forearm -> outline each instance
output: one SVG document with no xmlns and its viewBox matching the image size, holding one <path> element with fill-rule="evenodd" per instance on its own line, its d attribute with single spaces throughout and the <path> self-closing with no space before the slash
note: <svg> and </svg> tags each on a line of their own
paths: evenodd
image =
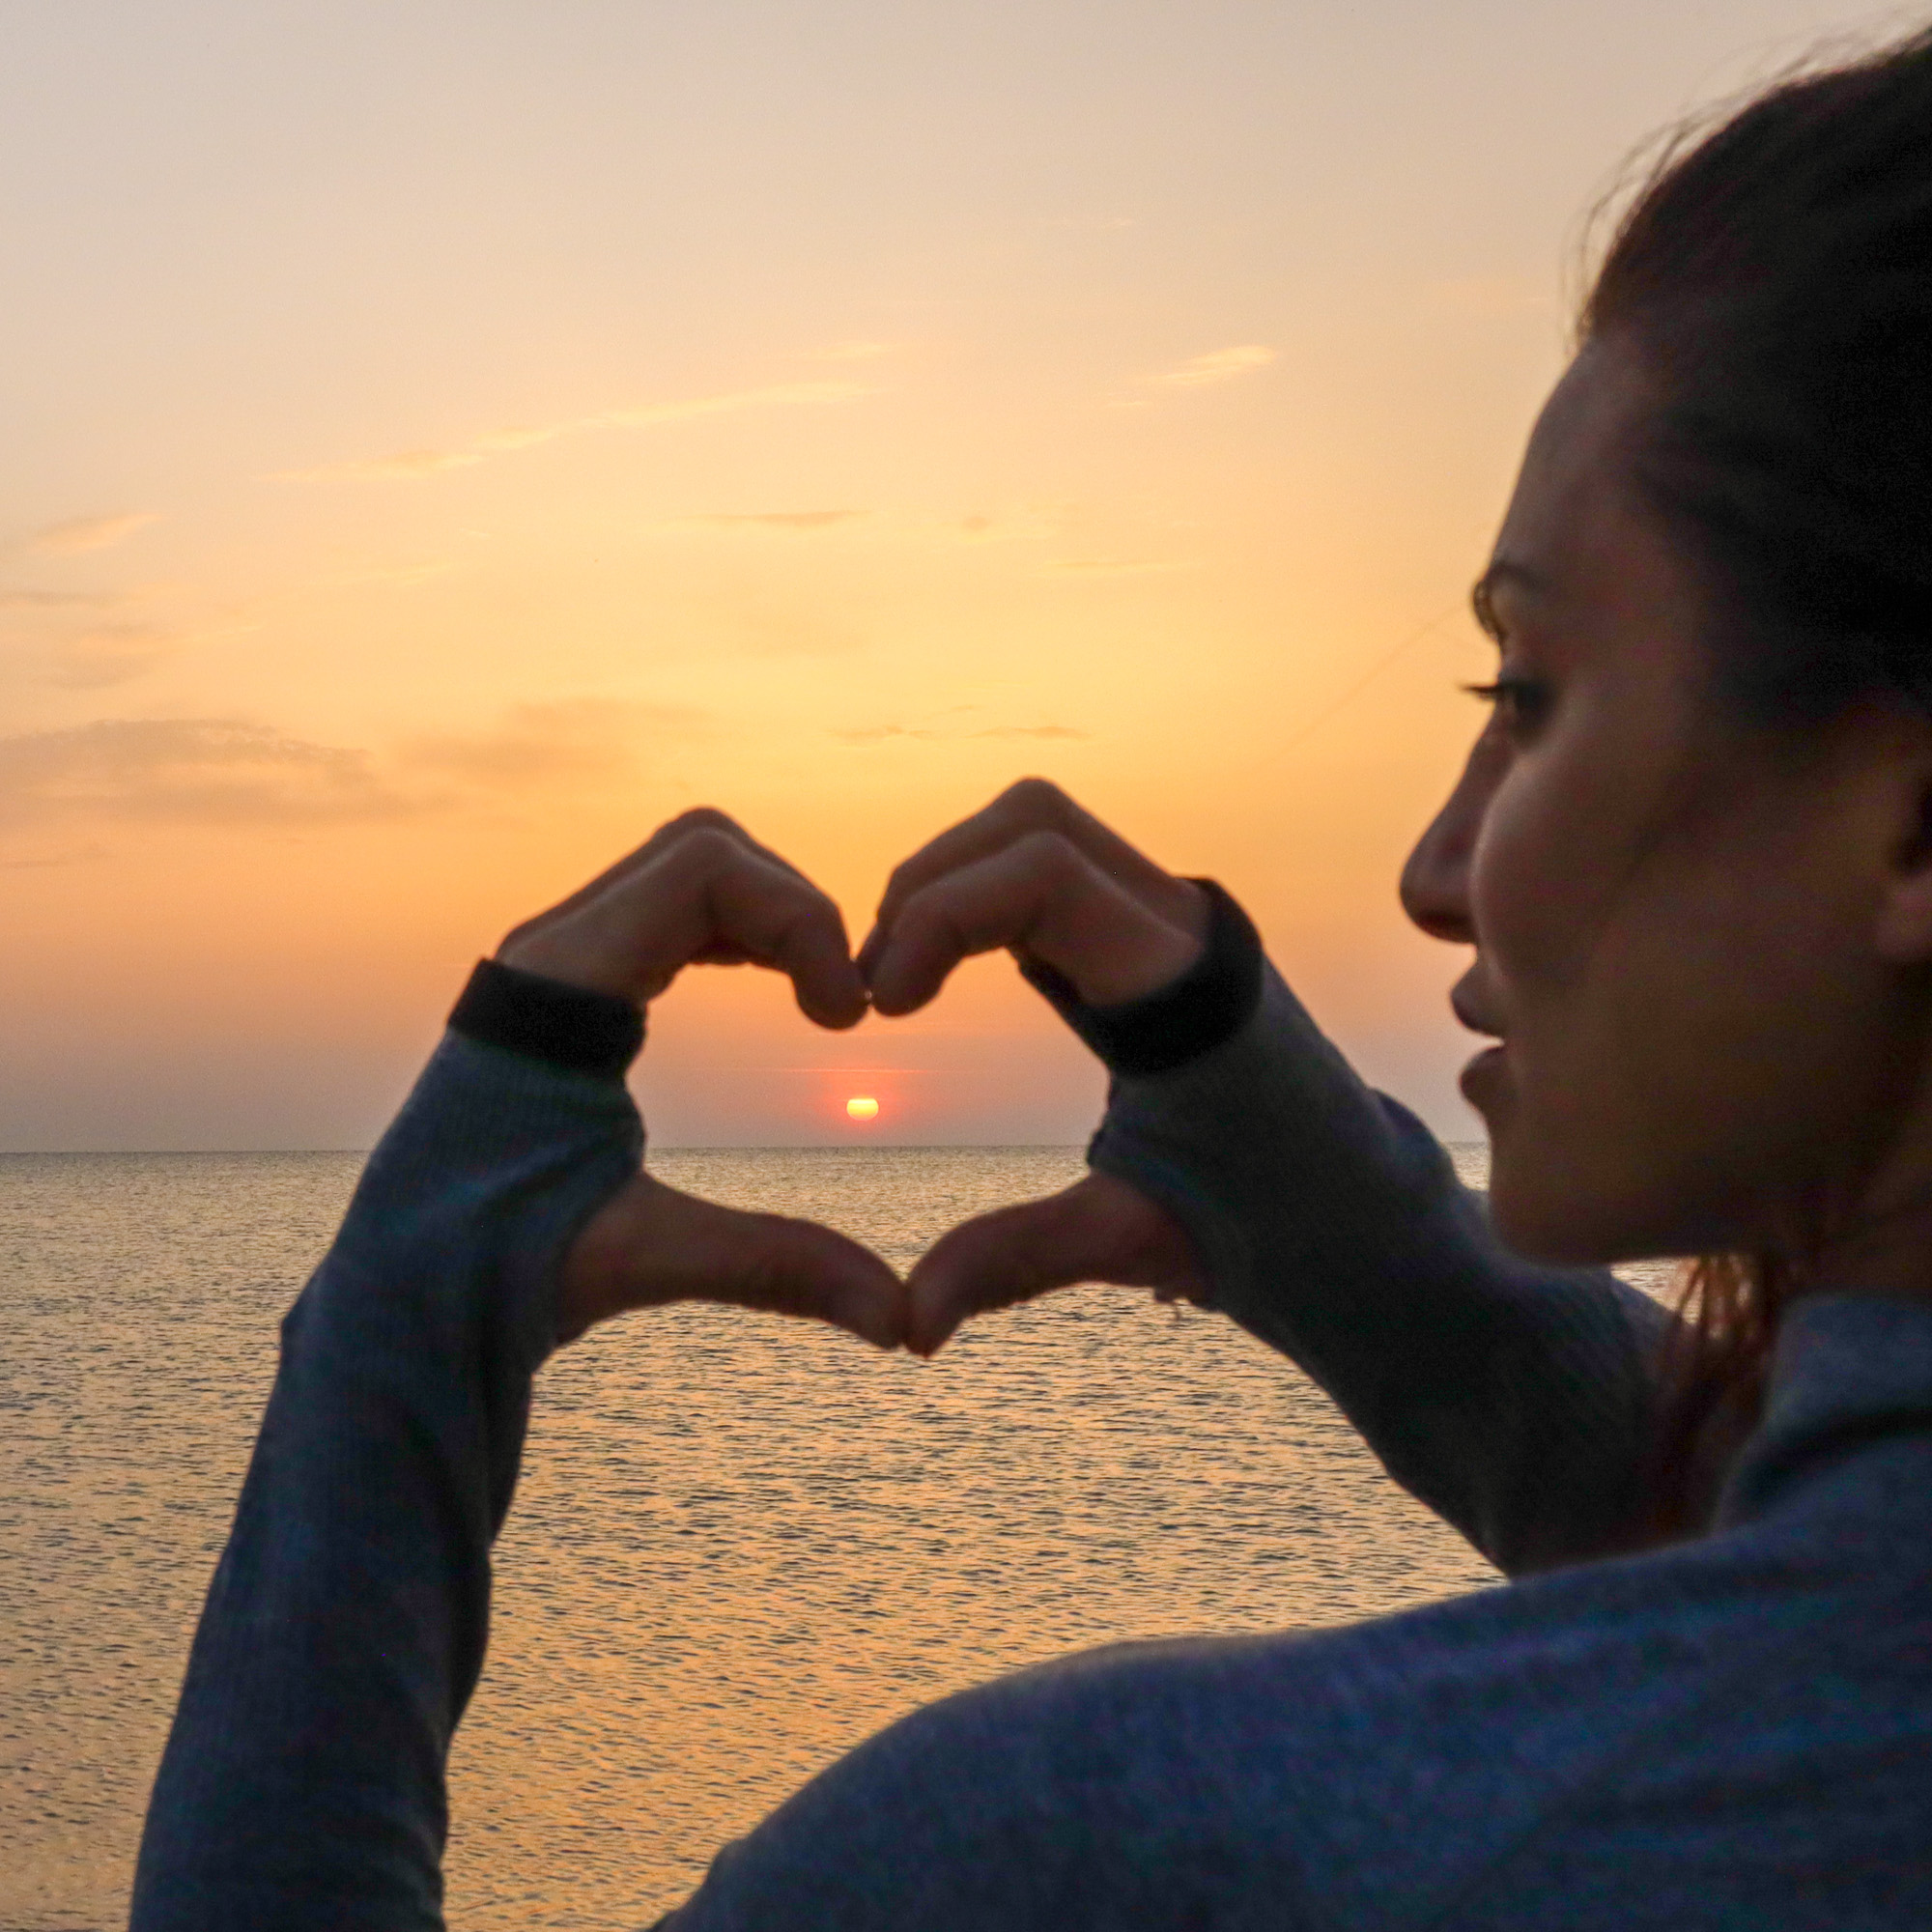
<svg viewBox="0 0 1932 1932">
<path fill-rule="evenodd" d="M 1629 1541 L 1651 1435 L 1655 1355 L 1670 1318 L 1608 1273 L 1537 1268 L 1511 1258 L 1492 1238 L 1481 1203 L 1459 1184 L 1442 1148 L 1401 1107 L 1367 1089 L 1270 970 L 1257 1009 L 1229 1038 L 1177 1068 L 1118 1077 L 1092 1163 L 1159 1202 L 1188 1230 L 1220 1309 L 1296 1361 L 1335 1399 L 1396 1477 L 1509 1572 L 1605 1553 Z"/>
<path fill-rule="evenodd" d="M 151 1806 L 135 1886 L 134 1932 L 356 1926 L 359 1932 L 440 1927 L 444 1763 L 451 1737 L 481 1667 L 488 1624 L 491 1543 L 509 1504 L 523 1440 L 532 1374 L 554 1343 L 552 1293 L 558 1256 L 589 1214 L 637 1170 L 642 1134 L 624 1086 L 450 1036 L 371 1161 L 335 1245 L 284 1323 L 282 1360 L 232 1532 L 208 1600 Z"/>
</svg>

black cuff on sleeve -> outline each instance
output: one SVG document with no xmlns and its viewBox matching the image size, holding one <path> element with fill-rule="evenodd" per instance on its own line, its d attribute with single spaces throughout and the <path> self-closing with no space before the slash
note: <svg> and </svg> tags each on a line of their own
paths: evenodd
<svg viewBox="0 0 1932 1932">
<path fill-rule="evenodd" d="M 642 1012 L 629 1001 L 486 959 L 477 964 L 448 1019 L 449 1029 L 473 1040 L 549 1062 L 568 1069 L 608 1078 L 621 1078 L 640 1049 L 645 1036 Z"/>
<path fill-rule="evenodd" d="M 1213 880 L 1196 879 L 1209 900 L 1209 922 L 1202 955 L 1182 977 L 1138 1001 L 1113 1006 L 1087 1006 L 1064 975 L 1040 962 L 1022 962 L 1022 972 L 1113 1072 L 1132 1077 L 1171 1071 L 1226 1041 L 1248 1020 L 1261 1001 L 1264 954 L 1259 935 L 1239 905 Z"/>
</svg>

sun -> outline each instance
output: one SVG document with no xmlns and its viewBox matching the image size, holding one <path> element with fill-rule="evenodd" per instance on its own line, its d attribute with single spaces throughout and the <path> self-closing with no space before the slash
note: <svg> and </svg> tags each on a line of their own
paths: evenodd
<svg viewBox="0 0 1932 1932">
<path fill-rule="evenodd" d="M 855 1122 L 870 1122 L 879 1115 L 879 1103 L 875 1097 L 861 1095 L 847 1099 L 845 1110 L 849 1118 Z"/>
</svg>

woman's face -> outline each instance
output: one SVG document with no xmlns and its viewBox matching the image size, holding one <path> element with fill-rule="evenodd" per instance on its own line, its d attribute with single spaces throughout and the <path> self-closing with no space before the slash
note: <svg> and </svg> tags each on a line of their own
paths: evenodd
<svg viewBox="0 0 1932 1932">
<path fill-rule="evenodd" d="M 1568 1263 L 1780 1244 L 1795 1221 L 1867 1178 L 1920 1074 L 1919 999 L 1873 937 L 1889 888 L 1911 733 L 1877 709 L 1801 733 L 1750 725 L 1714 691 L 1704 595 L 1688 560 L 1630 484 L 1630 446 L 1651 405 L 1639 363 L 1614 345 L 1597 344 L 1577 359 L 1542 414 L 1481 592 L 1500 649 L 1499 694 L 1457 788 L 1411 856 L 1402 884 L 1406 910 L 1428 932 L 1476 948 L 1452 1001 L 1463 1023 L 1498 1041 L 1469 1064 L 1463 1086 L 1492 1133 L 1492 1210 L 1502 1236 L 1522 1253 Z"/>
</svg>

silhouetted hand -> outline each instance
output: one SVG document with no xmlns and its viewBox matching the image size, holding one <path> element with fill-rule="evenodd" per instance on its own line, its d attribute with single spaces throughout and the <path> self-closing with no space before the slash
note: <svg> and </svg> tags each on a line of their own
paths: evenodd
<svg viewBox="0 0 1932 1932">
<path fill-rule="evenodd" d="M 794 867 L 756 842 L 724 814 L 703 809 L 676 818 L 627 858 L 548 913 L 514 929 L 497 952 L 499 962 L 643 1005 L 664 991 L 688 963 L 752 963 L 786 973 L 807 1017 L 827 1028 L 850 1028 L 867 1011 L 867 993 L 837 907 Z M 729 1209 L 683 1193 L 640 1173 L 591 1218 L 565 1257 L 559 1276 L 557 1326 L 565 1341 L 625 1310 L 683 1300 L 715 1301 L 830 1321 L 882 1348 L 897 1347 L 904 1334 L 904 1287 L 884 1260 L 841 1235 L 809 1222 Z"/>
<path fill-rule="evenodd" d="M 1096 1171 L 1059 1194 L 980 1215 L 948 1232 L 914 1266 L 907 1281 L 906 1347 L 926 1357 L 936 1352 L 962 1323 L 976 1315 L 1022 1303 L 1058 1289 L 1091 1282 L 1151 1289 L 1163 1300 L 1201 1299 L 1207 1289 L 1190 1242 L 1173 1217 L 1125 1182 Z"/>
<path fill-rule="evenodd" d="M 1046 781 L 1024 780 L 895 867 L 858 960 L 876 1010 L 885 1015 L 908 1014 L 928 1003 L 962 958 L 1002 948 L 1055 968 L 1092 1005 L 1135 1002 L 1185 973 L 1201 953 L 1208 919 L 1208 901 L 1197 886 L 1165 872 Z"/>
<path fill-rule="evenodd" d="M 1124 1004 L 1145 997 L 1183 975 L 1200 956 L 1208 924 L 1208 901 L 1197 886 L 1169 874 L 1044 781 L 1028 780 L 1009 788 L 983 810 L 942 835 L 895 870 L 859 961 L 881 1014 L 908 1013 L 930 1002 L 960 959 L 1000 948 L 1053 968 L 1091 1005 Z M 986 1214 L 951 1231 L 913 1269 L 908 1282 L 907 1346 L 930 1355 L 968 1317 L 1085 1281 L 1151 1288 L 1165 1298 L 1200 1297 L 1207 1288 L 1186 1236 L 1166 1211 L 1119 1179 L 1095 1173 L 1057 1196 Z"/>
</svg>

